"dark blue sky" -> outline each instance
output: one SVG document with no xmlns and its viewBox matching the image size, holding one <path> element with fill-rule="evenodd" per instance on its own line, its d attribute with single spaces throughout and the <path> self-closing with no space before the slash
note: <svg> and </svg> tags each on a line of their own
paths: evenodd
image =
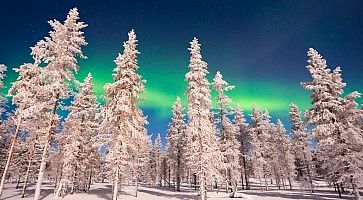
<svg viewBox="0 0 363 200">
<path fill-rule="evenodd" d="M 202 45 L 202 54 L 208 65 L 212 77 L 218 69 L 224 74 L 225 79 L 235 85 L 236 89 L 230 93 L 232 100 L 244 108 L 248 114 L 252 103 L 270 110 L 275 117 L 283 118 L 285 125 L 289 102 L 294 102 L 304 109 L 309 107 L 308 93 L 301 88 L 299 82 L 311 80 L 305 67 L 306 63 L 306 52 L 309 47 L 317 49 L 327 60 L 330 68 L 340 65 L 343 71 L 343 80 L 348 83 L 347 91 L 357 90 L 362 92 L 363 34 L 363 22 L 362 1 L 225 1 L 121 1 L 99 1 L 49 0 L 27 1 L 14 0 L 3 1 L 0 7 L 0 63 L 4 63 L 10 68 L 18 66 L 24 62 L 31 61 L 29 47 L 45 36 L 50 29 L 46 21 L 50 19 L 64 20 L 69 8 L 78 7 L 81 19 L 90 25 L 84 30 L 89 45 L 83 50 L 88 59 L 79 63 L 81 68 L 78 78 L 83 78 L 89 71 L 94 74 L 97 92 L 100 98 L 103 85 L 111 80 L 111 74 L 114 67 L 113 61 L 118 53 L 122 51 L 121 45 L 132 27 L 138 35 L 140 54 L 139 58 L 140 72 L 148 81 L 146 86 L 148 91 L 147 99 L 142 105 L 150 121 L 149 129 L 150 134 L 159 132 L 165 134 L 172 104 L 178 95 L 185 99 L 184 92 L 186 88 L 184 79 L 189 59 L 188 45 L 190 40 L 195 36 L 199 38 Z M 6 83 L 14 81 L 17 75 L 9 71 Z"/>
</svg>

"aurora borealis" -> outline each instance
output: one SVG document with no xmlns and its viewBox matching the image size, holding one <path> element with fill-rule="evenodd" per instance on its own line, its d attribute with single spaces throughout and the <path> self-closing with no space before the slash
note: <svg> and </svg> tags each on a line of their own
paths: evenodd
<svg viewBox="0 0 363 200">
<path fill-rule="evenodd" d="M 141 105 L 149 119 L 149 134 L 161 133 L 165 135 L 171 112 L 171 107 L 178 95 L 183 99 L 186 106 L 184 93 L 186 89 L 185 74 L 188 70 L 189 56 L 189 42 L 194 37 L 198 37 L 202 45 L 202 54 L 209 67 L 211 81 L 216 71 L 220 70 L 225 80 L 237 87 L 227 94 L 248 113 L 253 103 L 269 110 L 274 117 L 273 122 L 278 116 L 287 122 L 288 106 L 293 101 L 302 110 L 309 107 L 309 94 L 300 86 L 300 82 L 310 80 L 309 74 L 305 67 L 306 63 L 306 52 L 309 47 L 317 49 L 327 60 L 330 69 L 340 65 L 343 71 L 343 79 L 347 84 L 346 92 L 357 90 L 362 92 L 363 34 L 363 21 L 362 2 L 358 0 L 354 1 L 236 1 L 189 1 L 99 1 L 51 0 L 27 1 L 14 0 L 3 2 L 0 8 L 0 63 L 7 65 L 9 69 L 31 61 L 29 48 L 46 35 L 50 28 L 46 21 L 52 19 L 64 20 L 69 8 L 78 7 L 81 19 L 89 25 L 85 30 L 86 41 L 90 44 L 82 50 L 88 59 L 79 62 L 80 70 L 77 76 L 81 81 L 90 71 L 93 75 L 98 98 L 102 101 L 103 85 L 112 80 L 113 61 L 122 50 L 122 42 L 126 40 L 128 30 L 135 29 L 139 42 L 139 58 L 140 74 L 147 80 L 145 100 Z M 15 72 L 9 71 L 5 82 L 8 87 L 18 77 Z"/>
</svg>

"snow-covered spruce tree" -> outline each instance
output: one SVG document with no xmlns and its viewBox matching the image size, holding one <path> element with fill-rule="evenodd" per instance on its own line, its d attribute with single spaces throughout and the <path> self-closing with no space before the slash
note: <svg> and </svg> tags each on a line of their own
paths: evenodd
<svg viewBox="0 0 363 200">
<path fill-rule="evenodd" d="M 102 183 L 104 183 L 107 178 L 109 173 L 108 173 L 110 170 L 108 166 L 108 164 L 106 160 L 106 155 L 104 155 L 101 157 L 100 170 L 98 178 L 98 181 Z"/>
<path fill-rule="evenodd" d="M 42 150 L 43 152 L 43 145 L 46 140 L 45 136 L 46 128 L 48 127 L 48 123 L 46 115 L 42 117 L 43 112 L 37 112 L 32 116 L 35 118 L 29 118 L 23 122 L 24 126 L 27 131 L 26 138 L 25 143 L 26 141 L 26 162 L 25 166 L 27 167 L 24 178 L 22 192 L 21 194 L 23 198 L 25 195 L 27 185 L 29 178 L 35 177 L 40 165 Z"/>
<path fill-rule="evenodd" d="M 301 85 L 306 89 L 311 91 L 312 108 L 308 110 L 305 114 L 309 123 L 314 125 L 313 134 L 317 140 L 317 158 L 322 164 L 323 169 L 328 172 L 332 169 L 328 169 L 330 160 L 328 155 L 331 151 L 336 152 L 337 139 L 337 118 L 336 114 L 340 111 L 340 104 L 341 98 L 340 96 L 343 92 L 344 83 L 334 84 L 332 79 L 331 70 L 327 68 L 326 60 L 314 49 L 310 48 L 307 54 L 308 56 L 308 63 L 307 68 L 312 76 L 312 80 Z M 335 178 L 330 182 L 337 182 L 337 178 Z"/>
<path fill-rule="evenodd" d="M 95 93 L 93 90 L 92 75 L 88 74 L 71 104 L 69 108 L 70 112 L 66 120 L 63 129 L 64 139 L 63 156 L 63 165 L 62 180 L 61 180 L 57 190 L 56 196 L 66 195 L 69 186 L 71 186 L 71 191 L 88 191 L 88 181 L 89 177 L 92 172 L 92 166 L 97 164 L 93 162 L 97 157 L 97 147 L 94 146 L 96 131 L 98 127 L 96 116 L 98 106 L 96 100 Z"/>
<path fill-rule="evenodd" d="M 4 188 L 5 178 L 9 168 L 13 154 L 14 149 L 17 142 L 18 135 L 22 124 L 27 119 L 31 118 L 39 112 L 43 111 L 43 104 L 38 101 L 39 100 L 38 95 L 41 88 L 39 83 L 41 82 L 40 76 L 41 70 L 39 67 L 33 64 L 24 64 L 18 68 L 13 70 L 19 73 L 17 80 L 13 83 L 11 88 L 9 90 L 9 95 L 13 97 L 11 102 L 16 105 L 16 109 L 13 117 L 12 117 L 14 124 L 16 127 L 14 130 L 12 141 L 9 147 L 7 158 L 2 176 L 0 188 L 0 197 L 1 197 L 3 186 Z"/>
<path fill-rule="evenodd" d="M 218 113 L 220 125 L 221 126 L 220 130 L 221 134 L 221 138 L 225 137 L 224 136 L 223 124 L 223 120 L 222 117 L 227 115 L 230 114 L 229 109 L 230 111 L 230 107 L 229 104 L 233 101 L 224 93 L 233 89 L 235 87 L 231 85 L 224 80 L 222 75 L 218 70 L 213 80 L 213 87 L 217 92 L 218 94 L 216 98 L 217 100 L 219 113 Z"/>
<path fill-rule="evenodd" d="M 289 118 L 292 125 L 292 142 L 293 150 L 295 158 L 295 165 L 297 172 L 297 180 L 303 185 L 309 184 L 311 189 L 314 193 L 313 179 L 315 175 L 315 171 L 314 171 L 312 158 L 311 147 L 310 140 L 311 142 L 311 136 L 306 129 L 306 128 L 302 121 L 300 112 L 298 108 L 295 104 L 290 104 Z"/>
<path fill-rule="evenodd" d="M 278 187 L 280 188 L 282 182 L 283 187 L 286 179 L 289 183 L 290 189 L 292 189 L 292 182 L 295 178 L 295 170 L 294 157 L 292 151 L 292 147 L 290 139 L 287 137 L 285 128 L 279 118 L 278 121 L 271 136 L 273 142 L 272 149 L 273 153 L 272 157 L 274 170 L 273 173 L 275 174 Z"/>
<path fill-rule="evenodd" d="M 147 184 L 151 184 L 149 171 L 150 172 L 151 171 L 149 163 L 150 163 L 150 159 L 149 154 L 150 156 L 150 151 L 149 136 L 147 136 L 146 139 L 146 144 L 142 147 L 142 151 L 140 152 L 139 153 L 139 162 L 137 178 L 138 181 Z M 138 191 L 136 190 L 135 190 L 136 192 Z M 137 194 L 134 195 L 137 196 Z"/>
<path fill-rule="evenodd" d="M 148 142 L 148 146 L 147 163 L 147 169 L 144 171 L 148 172 L 146 174 L 146 182 L 151 185 L 154 186 L 156 185 L 157 173 L 156 158 L 156 154 L 152 140 L 150 135 Z"/>
<path fill-rule="evenodd" d="M 245 182 L 246 189 L 250 189 L 249 181 L 249 177 L 251 173 L 250 165 L 251 155 L 251 136 L 250 131 L 242 110 L 238 106 L 235 110 L 234 117 L 234 123 L 236 127 L 238 134 L 237 136 L 240 143 L 240 166 L 242 166 L 241 172 L 242 188 L 243 189 L 244 189 L 243 180 L 244 178 Z"/>
<path fill-rule="evenodd" d="M 251 134 L 252 156 L 252 162 L 254 174 L 260 183 L 261 191 L 262 189 L 262 180 L 264 180 L 265 188 L 268 191 L 268 181 L 271 177 L 272 171 L 272 153 L 271 148 L 272 150 L 271 137 L 271 130 L 272 130 L 268 112 L 266 111 L 262 113 L 254 104 L 252 110 L 251 118 L 252 122 L 250 126 Z"/>
<path fill-rule="evenodd" d="M 228 117 L 230 113 L 230 109 L 229 104 L 231 103 L 231 99 L 224 93 L 231 90 L 235 87 L 230 85 L 223 79 L 223 78 L 221 73 L 218 70 L 213 80 L 213 88 L 218 92 L 217 98 L 219 113 L 218 113 L 220 132 L 221 137 L 219 141 L 220 143 L 220 148 L 224 158 L 223 161 L 224 168 L 222 173 L 225 179 L 227 192 L 230 193 L 230 197 L 234 197 L 237 191 L 237 185 L 239 177 L 240 171 L 239 159 L 240 151 L 239 152 L 240 144 L 236 135 L 238 132 L 236 128 L 232 123 Z"/>
<path fill-rule="evenodd" d="M 181 177 L 184 172 L 186 162 L 186 158 L 184 154 L 187 142 L 186 137 L 186 124 L 184 121 L 183 107 L 182 107 L 180 98 L 178 96 L 173 106 L 172 116 L 171 121 L 169 124 L 169 128 L 167 133 L 167 137 L 170 144 L 169 152 L 170 164 L 175 170 L 174 175 L 176 182 L 176 187 L 177 191 L 181 191 L 180 190 Z"/>
<path fill-rule="evenodd" d="M 155 153 L 156 172 L 157 176 L 156 177 L 156 181 L 155 185 L 157 185 L 158 184 L 160 188 L 162 185 L 162 159 L 163 161 L 162 154 L 162 147 L 160 134 L 158 133 L 153 146 L 153 150 Z"/>
<path fill-rule="evenodd" d="M 306 89 L 311 91 L 311 96 L 313 108 L 312 108 L 306 112 L 306 116 L 311 124 L 316 125 L 314 133 L 318 140 L 325 140 L 329 139 L 332 135 L 334 131 L 334 123 L 336 120 L 336 115 L 340 107 L 340 96 L 343 92 L 343 87 L 346 85 L 340 81 L 340 83 L 333 83 L 331 74 L 331 70 L 327 68 L 326 60 L 314 49 L 310 48 L 307 54 L 308 56 L 308 63 L 307 67 L 312 77 L 312 81 L 308 82 L 302 83 L 302 86 Z M 331 131 L 318 131 L 323 128 L 332 128 Z"/>
<path fill-rule="evenodd" d="M 339 123 L 338 127 L 338 131 L 340 135 L 340 141 L 338 145 L 336 145 L 336 152 L 330 152 L 331 163 L 330 167 L 331 171 L 336 173 L 329 173 L 330 178 L 336 178 L 336 174 L 339 174 L 339 178 L 337 182 L 349 186 L 351 186 L 356 200 L 360 200 L 359 188 L 363 186 L 363 140 L 363 133 L 362 129 L 358 126 L 357 121 L 359 118 L 359 112 L 358 105 L 355 100 L 356 98 L 360 97 L 361 94 L 357 92 L 352 92 L 345 97 L 341 102 L 341 106 L 342 110 L 337 115 Z"/>
<path fill-rule="evenodd" d="M 206 77 L 208 73 L 207 68 L 207 63 L 202 60 L 200 45 L 195 37 L 191 42 L 190 53 L 191 55 L 189 67 L 189 71 L 186 75 L 186 79 L 188 82 L 187 96 L 188 104 L 188 126 L 187 130 L 189 146 L 192 150 L 192 154 L 189 158 L 193 164 L 191 167 L 193 172 L 199 177 L 199 191 L 202 200 L 207 200 L 207 185 L 216 180 L 220 175 L 219 171 L 222 160 L 222 156 L 218 146 L 215 127 L 213 122 L 211 109 L 212 107 L 209 83 Z"/>
<path fill-rule="evenodd" d="M 148 141 L 147 130 L 145 126 L 148 122 L 141 109 L 134 106 L 132 118 L 134 126 L 132 132 L 131 130 L 132 136 L 132 140 L 130 140 L 130 144 L 131 166 L 131 178 L 132 182 L 135 186 L 135 196 L 137 197 L 138 188 L 140 176 L 143 169 L 146 165 L 147 161 L 148 160 L 144 158 L 147 153 L 147 145 Z"/>
<path fill-rule="evenodd" d="M 140 100 L 140 94 L 145 91 L 144 86 L 144 81 L 141 76 L 137 73 L 138 68 L 136 59 L 138 52 L 136 48 L 137 44 L 136 35 L 133 29 L 128 35 L 128 41 L 123 44 L 124 52 L 115 59 L 116 67 L 113 74 L 114 82 L 104 85 L 106 103 L 103 112 L 104 112 L 103 121 L 101 125 L 101 130 L 103 131 L 112 133 L 112 145 L 110 148 L 109 159 L 113 172 L 113 200 L 117 199 L 120 186 L 120 178 L 125 172 L 126 168 L 133 164 L 130 161 L 132 156 L 129 149 L 133 144 L 132 140 L 137 140 L 136 134 L 140 134 L 140 129 L 139 128 L 144 126 L 146 122 L 146 118 L 142 123 L 135 123 L 133 116 L 137 115 L 138 109 L 137 104 Z M 145 130 L 141 134 L 145 134 Z"/>
<path fill-rule="evenodd" d="M 4 170 L 8 154 L 9 147 L 11 143 L 11 135 L 10 133 L 12 132 L 11 127 L 13 126 L 13 122 L 12 118 L 8 116 L 7 119 L 3 120 L 0 126 L 0 174 L 2 175 Z"/>
<path fill-rule="evenodd" d="M 234 198 L 237 192 L 237 186 L 240 175 L 241 166 L 240 165 L 240 143 L 237 138 L 238 130 L 237 128 L 231 121 L 227 116 L 223 116 L 222 120 L 223 120 L 224 137 L 222 141 L 221 142 L 221 149 L 223 149 L 223 153 L 225 161 L 224 160 L 224 165 L 227 184 L 228 189 L 226 190 L 231 193 L 230 194 L 229 196 Z"/>
<path fill-rule="evenodd" d="M 162 185 L 171 187 L 170 178 L 171 180 L 170 173 L 171 168 L 170 170 L 169 160 L 167 152 L 169 148 L 168 144 L 167 143 L 163 149 L 162 148 L 161 155 L 161 179 L 164 184 Z"/>
<path fill-rule="evenodd" d="M 50 120 L 49 130 L 46 134 L 47 140 L 45 144 L 36 187 L 34 200 L 38 200 L 40 196 L 41 187 L 45 171 L 49 145 L 56 120 L 56 111 L 58 107 L 59 100 L 67 98 L 70 92 L 69 84 L 74 78 L 74 71 L 78 71 L 77 61 L 77 57 L 85 58 L 81 50 L 81 47 L 87 44 L 82 31 L 87 25 L 83 22 L 78 22 L 79 14 L 77 9 L 73 8 L 69 12 L 66 19 L 63 24 L 56 20 L 50 20 L 49 23 L 53 30 L 49 33 L 50 35 L 39 41 L 35 46 L 31 48 L 32 52 L 31 52 L 36 64 L 44 64 L 45 66 L 42 73 L 42 78 L 44 82 L 45 88 L 47 91 L 46 99 L 49 106 L 50 114 L 49 122 Z"/>
<path fill-rule="evenodd" d="M 326 176 L 328 180 L 337 184 L 339 195 L 340 195 L 339 185 L 344 184 L 351 185 L 354 190 L 355 198 L 359 199 L 359 192 L 355 192 L 357 191 L 355 175 L 359 174 L 359 170 L 353 167 L 356 165 L 348 161 L 351 154 L 362 155 L 361 150 L 355 148 L 353 151 L 349 151 L 350 148 L 347 143 L 348 138 L 352 138 L 352 135 L 360 135 L 353 132 L 355 131 L 347 131 L 353 129 L 354 125 L 347 124 L 343 116 L 346 117 L 344 112 L 348 112 L 344 109 L 346 101 L 354 101 L 358 93 L 349 95 L 345 98 L 341 97 L 343 93 L 343 89 L 346 85 L 341 78 L 341 69 L 338 67 L 331 72 L 327 67 L 326 61 L 322 57 L 317 51 L 311 48 L 308 52 L 308 64 L 307 68 L 311 74 L 312 78 L 311 82 L 302 83 L 302 86 L 306 89 L 311 91 L 312 108 L 306 112 L 307 117 L 309 121 L 314 127 L 313 133 L 317 140 L 317 157 L 320 162 L 322 162 L 322 166 L 327 172 Z M 343 178 L 348 176 L 352 178 L 350 179 Z M 359 141 L 359 139 L 355 138 L 354 140 Z"/>
<path fill-rule="evenodd" d="M 11 177 L 16 179 L 16 184 L 15 188 L 18 189 L 20 184 L 21 179 L 23 178 L 26 171 L 27 161 L 27 145 L 23 136 L 24 134 L 23 130 L 15 146 L 13 158 L 12 160 L 9 168 L 10 168 L 9 172 L 10 176 Z"/>
<path fill-rule="evenodd" d="M 57 145 L 54 145 L 54 151 L 51 151 L 49 157 L 49 168 L 50 168 L 49 172 L 54 180 L 54 192 L 56 192 L 63 175 L 63 158 L 64 158 L 62 150 L 59 143 L 58 138 L 57 141 Z M 58 134 L 60 135 L 64 134 L 62 133 Z"/>
</svg>

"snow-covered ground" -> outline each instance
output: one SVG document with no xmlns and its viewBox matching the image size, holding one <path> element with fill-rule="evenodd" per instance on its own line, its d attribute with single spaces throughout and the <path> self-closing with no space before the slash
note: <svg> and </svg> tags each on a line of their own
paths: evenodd
<svg viewBox="0 0 363 200">
<path fill-rule="evenodd" d="M 242 190 L 237 195 L 243 199 L 254 200 L 281 200 L 288 199 L 311 200 L 323 200 L 338 199 L 337 193 L 335 193 L 333 188 L 329 188 L 324 182 L 318 182 L 316 189 L 316 193 L 310 195 L 307 191 L 303 193 L 297 189 L 289 190 L 278 190 L 275 188 L 271 187 L 269 191 L 262 192 L 255 187 L 251 190 Z M 168 199 L 175 200 L 179 199 L 184 200 L 190 200 L 197 199 L 197 191 L 186 188 L 181 192 L 177 192 L 170 188 L 165 187 L 161 188 L 144 186 L 139 187 L 138 197 L 135 197 L 134 188 L 129 186 L 123 186 L 119 199 L 123 199 L 160 200 L 164 200 Z M 108 183 L 97 183 L 92 185 L 89 193 L 79 193 L 65 196 L 63 200 L 91 200 L 112 199 L 112 186 Z M 2 200 L 25 200 L 32 199 L 34 192 L 34 185 L 31 185 L 27 190 L 25 198 L 20 198 L 21 189 L 15 189 L 15 184 L 6 184 Z M 42 191 L 41 198 L 43 200 L 47 200 L 54 199 L 54 185 L 45 184 Z M 230 199 L 224 191 L 211 191 L 207 193 L 211 200 L 223 200 Z M 342 199 L 352 199 L 352 197 L 348 194 L 344 194 Z"/>
</svg>

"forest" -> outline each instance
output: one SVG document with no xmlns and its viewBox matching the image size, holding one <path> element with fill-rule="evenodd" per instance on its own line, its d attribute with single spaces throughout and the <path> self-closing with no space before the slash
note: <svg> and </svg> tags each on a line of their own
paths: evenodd
<svg viewBox="0 0 363 200">
<path fill-rule="evenodd" d="M 197 190 L 195 198 L 205 200 L 217 190 L 230 198 L 241 197 L 245 191 L 256 190 L 262 193 L 272 190 L 299 190 L 310 194 L 320 192 L 317 183 L 323 181 L 336 192 L 336 199 L 345 194 L 357 200 L 361 199 L 359 189 L 363 188 L 363 108 L 356 102 L 361 94 L 356 91 L 346 94 L 340 66 L 333 69 L 328 67 L 325 59 L 313 48 L 308 49 L 306 69 L 312 80 L 302 80 L 301 87 L 310 93 L 311 106 L 309 110 L 300 111 L 297 105 L 291 102 L 289 116 L 292 130 L 286 130 L 281 120 L 272 121 L 268 111 L 253 104 L 250 116 L 245 115 L 242 107 L 236 105 L 228 95 L 235 87 L 223 79 L 222 72 L 217 72 L 212 80 L 208 80 L 208 66 L 202 57 L 200 41 L 194 37 L 188 49 L 190 56 L 188 71 L 185 75 L 187 86 L 184 94 L 175 94 L 175 102 L 171 110 L 172 115 L 167 132 L 167 144 L 162 146 L 160 135 L 153 142 L 146 127 L 148 120 L 139 104 L 144 100 L 141 95 L 148 91 L 143 78 L 138 72 L 138 42 L 135 31 L 131 30 L 122 46 L 124 50 L 114 59 L 113 82 L 105 84 L 102 104 L 97 98 L 91 73 L 83 80 L 76 80 L 75 73 L 79 70 L 78 59 L 87 59 L 81 48 L 87 45 L 83 30 L 88 25 L 80 20 L 77 8 L 72 8 L 64 21 L 50 20 L 51 32 L 31 48 L 32 61 L 13 69 L 19 76 L 11 85 L 7 94 L 1 94 L 0 157 L 0 199 L 4 198 L 5 190 L 16 190 L 5 186 L 10 185 L 21 191 L 20 198 L 42 199 L 43 185 L 51 185 L 54 191 L 52 197 L 71 197 L 78 193 L 91 193 L 93 184 L 108 183 L 112 188 L 109 195 L 114 200 L 120 199 L 123 186 L 132 186 L 132 195 L 137 198 L 140 187 L 164 187 L 176 192 Z M 7 67 L 0 64 L 0 88 L 5 88 L 3 81 L 6 77 Z M 179 96 L 185 95 L 188 104 L 184 107 Z M 31 184 L 36 184 L 33 194 L 27 193 Z M 211 94 L 212 90 L 216 92 L 216 99 Z M 14 109 L 8 108 L 9 103 L 14 105 Z M 247 123 L 247 117 L 252 121 Z"/>
</svg>

